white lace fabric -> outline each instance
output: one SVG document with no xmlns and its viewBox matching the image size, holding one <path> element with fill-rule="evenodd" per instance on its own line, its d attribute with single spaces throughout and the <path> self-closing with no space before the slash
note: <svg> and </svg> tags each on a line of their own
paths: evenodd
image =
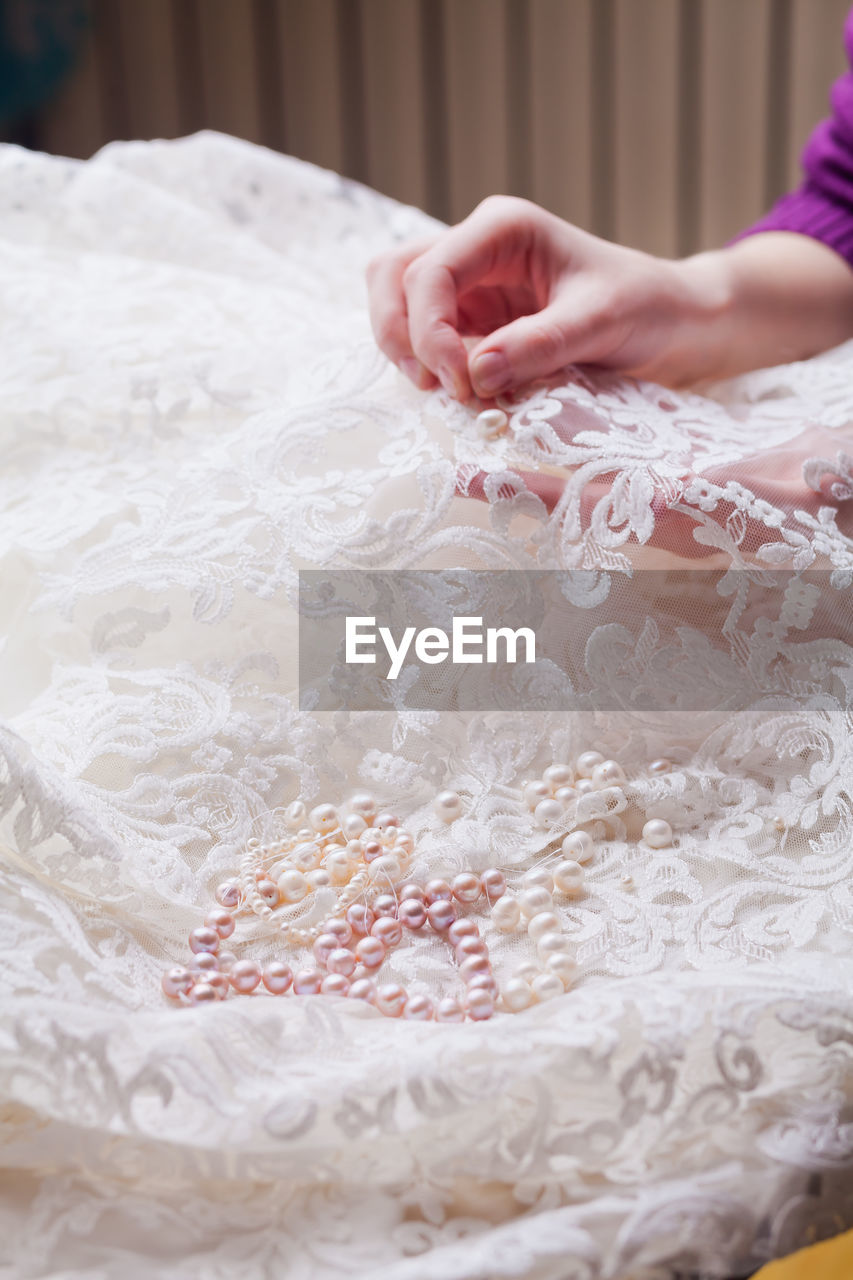
<svg viewBox="0 0 853 1280">
<path fill-rule="evenodd" d="M 512 430 L 491 443 L 477 436 L 473 407 L 412 388 L 376 349 L 367 318 L 364 267 L 374 252 L 442 224 L 328 171 L 212 133 L 174 142 L 113 144 L 85 164 L 0 147 L 3 377 L 0 381 L 0 834 L 4 957 L 0 1020 L 0 1104 L 3 1123 L 0 1258 L 12 1277 L 368 1277 L 372 1280 L 626 1280 L 733 1275 L 853 1222 L 851 923 L 853 650 L 844 636 L 853 561 L 853 346 L 692 394 L 582 373 L 548 380 L 505 402 Z M 628 777 L 622 814 L 593 824 L 601 839 L 584 895 L 561 909 L 582 973 L 565 997 L 485 1023 L 448 1026 L 391 1021 L 353 1000 L 251 997 L 187 1009 L 166 1002 L 158 986 L 251 836 L 291 799 L 338 801 L 368 786 L 416 833 L 415 875 L 499 865 L 512 876 L 536 862 L 549 842 L 520 800 L 519 781 L 590 746 L 618 758 Z M 298 709 L 296 588 L 299 568 L 544 568 L 585 570 L 588 590 L 622 590 L 619 574 L 646 565 L 665 570 L 737 569 L 726 588 L 683 593 L 674 614 L 626 608 L 620 629 L 600 629 L 586 655 L 619 706 L 610 712 L 430 713 L 390 701 L 384 711 L 312 714 Z M 637 688 L 688 690 L 728 663 L 750 668 L 756 693 L 736 712 L 641 709 Z M 382 974 L 434 995 L 459 986 L 445 944 L 421 937 L 393 951 Z M 765 569 L 826 569 L 817 586 L 787 591 L 777 619 L 756 618 L 750 593 Z M 663 851 L 637 844 L 642 811 L 668 819 L 678 839 Z M 527 940 L 495 934 L 489 941 L 499 976 L 527 957 Z M 444 830 L 430 806 L 443 784 L 463 795 L 465 815 Z M 244 938 L 259 959 L 283 952 L 261 921 Z M 664 754 L 674 770 L 654 777 L 647 763 Z"/>
</svg>

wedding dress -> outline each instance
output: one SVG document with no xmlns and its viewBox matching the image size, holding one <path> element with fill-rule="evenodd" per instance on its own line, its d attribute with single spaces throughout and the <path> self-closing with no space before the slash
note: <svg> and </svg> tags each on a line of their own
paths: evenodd
<svg viewBox="0 0 853 1280">
<path fill-rule="evenodd" d="M 113 144 L 85 163 L 0 148 L 0 253 L 2 257 L 2 779 L 3 975 L 0 1034 L 3 1139 L 0 1258 L 14 1277 L 368 1277 L 372 1280 L 553 1280 L 733 1276 L 853 1222 L 853 892 L 853 648 L 850 644 L 853 346 L 689 394 L 577 372 L 537 384 L 506 403 L 511 429 L 488 441 L 476 432 L 476 408 L 410 386 L 377 350 L 367 319 L 364 265 L 379 250 L 442 226 L 422 213 L 307 163 L 208 132 L 181 141 Z M 384 1018 L 360 1000 L 253 996 L 188 1008 L 165 999 L 159 985 L 252 836 L 294 799 L 339 801 L 367 787 L 402 816 L 416 839 L 414 870 L 427 876 L 495 865 L 511 877 L 536 864 L 550 842 L 521 800 L 520 783 L 590 747 L 617 758 L 626 773 L 624 820 L 603 825 L 583 896 L 561 908 L 580 970 L 563 997 L 459 1027 Z M 367 712 L 299 710 L 296 591 L 299 569 L 571 569 L 588 594 L 590 672 L 612 695 L 604 710 L 428 711 L 398 702 Z M 413 990 L 438 994 L 455 981 L 446 947 L 432 934 L 395 949 L 387 972 Z M 750 671 L 752 697 L 730 707 L 693 709 L 680 695 L 728 667 Z M 643 568 L 693 577 L 656 610 L 625 584 Z M 651 809 L 677 832 L 671 848 L 644 849 L 626 815 Z M 767 571 L 789 574 L 775 618 L 752 603 Z M 499 976 L 527 957 L 527 938 L 508 934 L 493 942 Z M 450 785 L 463 797 L 463 816 L 445 827 L 431 808 L 435 792 Z M 248 941 L 260 958 L 281 951 L 262 919 Z M 625 604 L 597 631 L 597 599 Z M 675 699 L 637 699 L 665 682 Z"/>
</svg>

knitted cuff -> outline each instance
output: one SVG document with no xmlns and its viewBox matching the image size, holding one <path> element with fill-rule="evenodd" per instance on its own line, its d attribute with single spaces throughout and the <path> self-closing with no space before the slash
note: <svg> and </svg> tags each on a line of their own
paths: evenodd
<svg viewBox="0 0 853 1280">
<path fill-rule="evenodd" d="M 820 241 L 837 252 L 853 269 L 853 208 L 831 201 L 824 192 L 806 183 L 784 196 L 756 223 L 740 232 L 726 244 L 731 245 L 750 235 L 770 231 L 788 231 L 804 234 Z"/>
</svg>

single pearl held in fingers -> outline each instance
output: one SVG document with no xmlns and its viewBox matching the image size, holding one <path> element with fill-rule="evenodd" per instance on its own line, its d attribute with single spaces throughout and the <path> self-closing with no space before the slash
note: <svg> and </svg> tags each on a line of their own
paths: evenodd
<svg viewBox="0 0 853 1280">
<path fill-rule="evenodd" d="M 485 410 L 478 414 L 476 421 L 477 431 L 483 439 L 494 439 L 501 435 L 507 428 L 508 424 L 508 416 L 503 410 L 496 408 Z"/>
</svg>

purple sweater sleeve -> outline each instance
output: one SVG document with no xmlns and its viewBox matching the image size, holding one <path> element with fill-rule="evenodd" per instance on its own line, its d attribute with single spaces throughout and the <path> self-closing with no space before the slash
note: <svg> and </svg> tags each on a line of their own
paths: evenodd
<svg viewBox="0 0 853 1280">
<path fill-rule="evenodd" d="M 798 188 L 782 197 L 763 218 L 737 235 L 730 243 L 759 232 L 779 230 L 803 233 L 827 244 L 853 267 L 853 69 L 834 82 L 830 96 L 832 115 L 815 128 L 802 154 L 804 180 Z M 844 26 L 845 49 L 853 68 L 853 9 Z"/>
</svg>

